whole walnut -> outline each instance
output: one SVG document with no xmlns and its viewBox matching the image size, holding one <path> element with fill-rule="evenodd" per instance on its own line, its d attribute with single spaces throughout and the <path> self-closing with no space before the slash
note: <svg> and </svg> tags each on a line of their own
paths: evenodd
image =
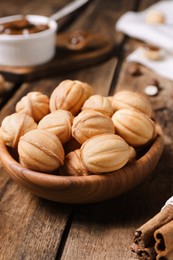
<svg viewBox="0 0 173 260">
<path fill-rule="evenodd" d="M 2 74 L 0 74 L 0 94 L 1 94 L 6 91 L 11 89 L 13 85 L 12 83 L 6 80 Z"/>
<path fill-rule="evenodd" d="M 80 150 L 81 152 L 81 158 L 83 163 L 88 170 L 93 173 L 104 173 L 113 171 L 117 170 L 121 168 L 129 161 L 129 157 L 130 153 L 129 146 L 121 137 L 115 134 L 102 134 L 93 137 L 89 139 L 82 145 Z"/>
<path fill-rule="evenodd" d="M 72 129 L 72 136 L 81 144 L 82 144 L 88 139 L 91 137 L 99 134 L 108 133 L 114 134 L 115 132 L 115 128 L 113 123 L 110 117 L 104 115 L 96 111 L 84 110 L 75 117 L 73 122 Z"/>
<path fill-rule="evenodd" d="M 0 90 L 4 87 L 5 83 L 5 79 L 3 75 L 1 73 L 0 76 Z"/>
<path fill-rule="evenodd" d="M 111 101 L 106 97 L 100 96 L 102 95 L 93 95 L 87 99 L 83 105 L 82 110 L 86 110 L 97 111 L 104 114 L 108 116 L 112 116 L 114 112 Z"/>
<path fill-rule="evenodd" d="M 129 144 L 132 146 L 140 146 L 145 144 L 152 140 L 155 136 L 156 135 L 156 131 L 155 122 L 146 115 L 145 114 L 135 110 L 129 109 L 121 109 L 117 111 L 116 111 L 112 117 L 113 122 L 115 126 L 116 132 L 118 134 Z"/>
<path fill-rule="evenodd" d="M 19 140 L 20 137 L 29 131 L 37 128 L 37 125 L 33 119 L 29 116 L 23 113 L 14 113 L 4 118 L 1 124 L 1 136 L 7 146 L 11 146 L 12 148 L 16 148 L 18 144 Z"/>
<path fill-rule="evenodd" d="M 16 112 L 21 112 L 25 113 L 30 116 L 37 122 L 38 122 L 46 115 L 50 112 L 49 107 L 49 98 L 45 95 L 40 92 L 29 92 L 26 96 L 22 97 L 20 101 L 16 104 Z"/>
<path fill-rule="evenodd" d="M 63 110 L 58 110 L 49 114 L 42 118 L 38 124 L 38 129 L 44 129 L 49 131 L 57 135 L 62 143 L 65 143 L 70 140 L 72 132 L 72 128 L 73 116 L 71 113 L 71 112 Z"/>
<path fill-rule="evenodd" d="M 50 111 L 52 112 L 59 109 L 62 109 L 70 111 L 73 115 L 75 115 L 80 111 L 83 104 L 92 94 L 92 87 L 86 83 L 80 81 L 74 80 L 64 80 L 55 88 L 51 95 L 50 100 Z"/>
<path fill-rule="evenodd" d="M 65 169 L 66 175 L 75 176 L 84 176 L 89 175 L 91 174 L 84 165 L 81 159 L 80 153 L 80 149 L 77 149 L 67 154 L 65 158 Z"/>
<path fill-rule="evenodd" d="M 64 162 L 64 150 L 62 145 L 58 137 L 54 134 L 46 130 L 40 129 L 36 129 L 28 132 L 20 138 L 18 146 L 19 160 L 20 162 L 23 166 L 32 170 L 43 172 L 50 172 L 55 170 L 59 168 Z"/>
<path fill-rule="evenodd" d="M 153 25 L 160 24 L 164 24 L 166 20 L 166 18 L 164 14 L 165 13 L 160 12 L 162 11 L 156 10 L 151 10 L 147 12 L 146 15 L 145 20 L 147 24 Z"/>
<path fill-rule="evenodd" d="M 112 99 L 112 105 L 115 111 L 119 110 L 120 109 L 126 109 L 126 108 L 138 110 L 138 111 L 142 112 L 150 117 L 152 117 L 153 111 L 152 106 L 149 100 L 146 96 L 141 93 L 125 90 L 123 91 L 119 91 L 116 93 L 114 95 Z"/>
</svg>

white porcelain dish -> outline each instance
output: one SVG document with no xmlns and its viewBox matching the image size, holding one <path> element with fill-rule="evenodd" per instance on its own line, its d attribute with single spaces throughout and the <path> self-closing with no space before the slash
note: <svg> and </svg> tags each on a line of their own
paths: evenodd
<svg viewBox="0 0 173 260">
<path fill-rule="evenodd" d="M 35 25 L 42 24 L 47 24 L 49 28 L 41 32 L 34 33 L 30 34 L 13 35 L 1 34 L 0 37 L 0 65 L 5 66 L 30 66 L 42 64 L 52 59 L 55 53 L 55 49 L 56 47 L 55 43 L 56 39 L 56 33 L 58 25 L 56 21 L 45 16 L 33 15 L 26 15 L 26 18 L 32 23 L 37 24 Z M 13 21 L 19 19 L 23 17 L 22 15 L 16 15 L 0 18 L 0 24 L 3 23 Z"/>
<path fill-rule="evenodd" d="M 0 34 L 0 66 L 17 66 L 15 67 L 40 65 L 47 62 L 52 59 L 55 53 L 56 47 L 56 34 L 58 27 L 57 21 L 65 16 L 75 11 L 90 1 L 88 0 L 74 0 L 68 4 L 51 16 L 49 17 L 37 15 L 26 15 L 25 18 L 33 24 L 37 25 L 46 24 L 48 25 L 48 29 L 36 33 L 15 35 Z M 15 15 L 11 16 L 0 18 L 0 24 L 17 20 L 23 19 L 23 15 Z"/>
</svg>

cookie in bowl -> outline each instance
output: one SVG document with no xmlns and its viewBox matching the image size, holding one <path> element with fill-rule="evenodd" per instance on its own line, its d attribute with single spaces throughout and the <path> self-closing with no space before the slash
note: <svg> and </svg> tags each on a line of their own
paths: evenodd
<svg viewBox="0 0 173 260">
<path fill-rule="evenodd" d="M 89 95 L 84 95 L 85 101 L 78 102 L 72 116 L 71 108 L 76 106 L 77 99 L 71 99 L 70 105 L 63 108 L 57 107 L 55 111 L 51 111 L 36 123 L 41 124 L 44 129 L 37 128 L 22 134 L 15 149 L 17 156 L 12 152 L 13 148 L 9 149 L 1 134 L 0 139 L 0 157 L 3 167 L 15 182 L 24 187 L 29 191 L 39 197 L 55 201 L 69 203 L 87 203 L 105 200 L 122 194 L 135 187 L 151 174 L 158 162 L 162 153 L 164 144 L 162 129 L 155 121 L 141 111 L 130 108 L 120 109 L 114 110 L 114 115 L 111 117 L 97 111 L 96 105 L 94 105 L 94 110 L 90 109 L 82 110 L 83 104 L 93 94 L 89 91 Z M 119 128 L 128 122 L 136 122 L 130 130 L 130 135 L 134 136 L 134 132 L 138 133 L 136 125 L 140 124 L 139 133 L 144 132 L 145 126 L 151 126 L 150 137 L 146 142 L 130 142 L 127 134 L 129 126 L 126 125 L 126 134 L 124 137 Z M 80 136 L 84 135 L 86 130 L 92 134 L 80 143 L 74 138 L 78 138 L 73 128 L 74 121 L 74 128 L 81 124 L 81 126 L 87 124 L 87 128 L 79 126 Z M 58 135 L 59 128 L 65 129 L 67 127 L 69 132 L 64 135 L 68 137 L 65 142 Z M 67 80 L 63 83 L 63 87 L 65 83 L 74 97 L 74 93 L 71 89 L 76 85 L 76 81 Z M 58 101 L 59 91 L 55 88 L 55 94 L 52 100 L 54 109 Z M 65 94 L 63 97 L 63 104 L 68 104 L 69 96 L 65 90 L 60 91 Z M 81 93 L 83 93 L 84 82 L 78 82 L 76 87 L 81 88 Z M 65 120 L 53 116 L 53 125 L 51 113 L 60 114 Z M 102 124 L 97 125 L 97 115 L 101 120 Z M 129 111 L 121 116 L 121 122 L 118 115 L 122 115 L 122 110 Z M 115 97 L 109 97 L 109 104 Z M 92 88 L 87 86 L 87 90 Z M 71 133 L 70 140 L 68 134 Z M 90 116 L 85 118 L 86 114 Z M 96 118 L 90 121 L 90 118 Z M 75 140 L 77 144 L 73 145 Z M 99 101 L 99 109 L 101 103 Z M 68 117 L 68 122 L 65 122 Z"/>
</svg>

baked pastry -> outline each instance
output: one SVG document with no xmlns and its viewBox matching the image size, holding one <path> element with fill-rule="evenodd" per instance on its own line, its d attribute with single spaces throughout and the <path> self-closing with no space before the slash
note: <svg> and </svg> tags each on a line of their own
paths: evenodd
<svg viewBox="0 0 173 260">
<path fill-rule="evenodd" d="M 52 112 L 59 109 L 67 110 L 69 111 L 74 115 L 78 114 L 83 104 L 92 94 L 92 87 L 88 84 L 80 81 L 74 80 L 65 80 L 59 84 L 54 90 L 51 95 L 50 100 L 50 111 Z"/>
</svg>

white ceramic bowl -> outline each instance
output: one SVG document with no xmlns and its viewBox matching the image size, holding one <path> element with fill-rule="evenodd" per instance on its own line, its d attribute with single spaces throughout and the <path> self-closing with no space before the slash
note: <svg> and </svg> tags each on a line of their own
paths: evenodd
<svg viewBox="0 0 173 260">
<path fill-rule="evenodd" d="M 56 48 L 55 44 L 56 38 L 57 25 L 56 21 L 52 20 L 45 16 L 33 15 L 26 15 L 26 18 L 31 22 L 35 24 L 47 24 L 50 28 L 44 31 L 31 34 L 23 35 L 12 35 L 0 34 L 0 65 L 7 66 L 28 66 L 39 65 L 44 63 L 52 59 L 55 53 L 55 48 Z M 19 19 L 23 17 L 22 15 L 16 15 L 0 18 L 0 24 L 3 23 L 13 21 Z"/>
</svg>

